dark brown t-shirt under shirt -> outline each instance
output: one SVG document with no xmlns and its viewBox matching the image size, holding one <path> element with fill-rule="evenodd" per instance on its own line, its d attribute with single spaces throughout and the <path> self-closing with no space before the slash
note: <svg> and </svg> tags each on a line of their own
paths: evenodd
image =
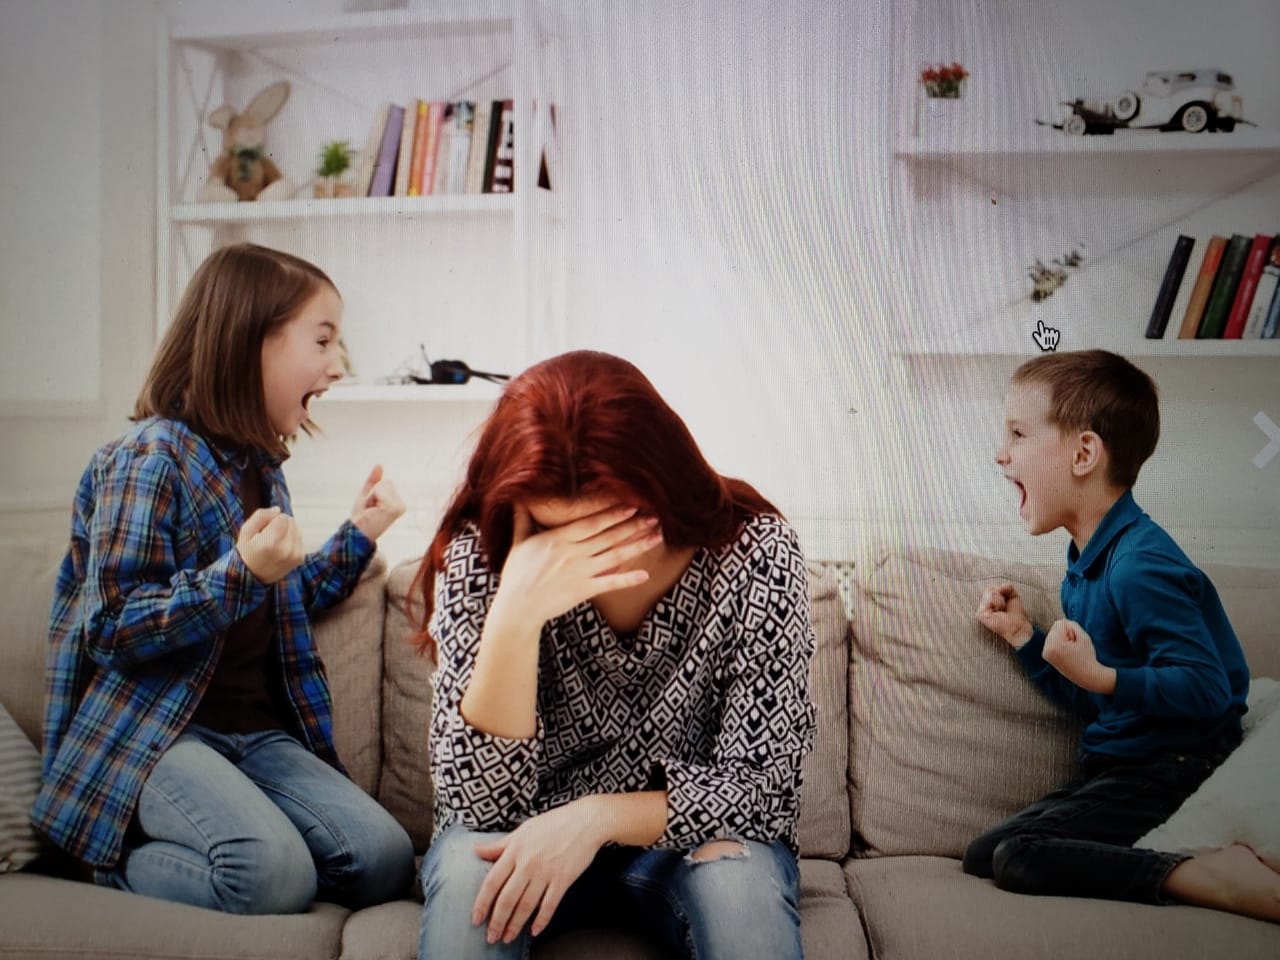
<svg viewBox="0 0 1280 960">
<path fill-rule="evenodd" d="M 265 601 L 231 626 L 224 640 L 222 653 L 208 686 L 191 722 L 225 733 L 242 734 L 284 728 L 272 696 L 274 685 L 271 679 L 276 673 L 272 590 L 268 590 Z M 241 473 L 239 491 L 246 519 L 262 506 L 264 498 L 261 473 L 251 461 Z"/>
</svg>

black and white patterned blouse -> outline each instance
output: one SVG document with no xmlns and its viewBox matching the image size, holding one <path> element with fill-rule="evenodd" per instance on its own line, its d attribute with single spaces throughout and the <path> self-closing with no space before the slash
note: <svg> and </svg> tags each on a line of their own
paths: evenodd
<svg viewBox="0 0 1280 960">
<path fill-rule="evenodd" d="M 678 583 L 658 602 L 632 638 L 620 640 L 589 601 L 544 625 L 540 643 L 536 736 L 513 740 L 481 732 L 465 722 L 458 707 L 471 677 L 485 617 L 499 584 L 472 526 L 451 541 L 435 584 L 435 607 L 429 626 L 438 647 L 430 741 L 437 832 L 456 821 L 478 830 L 509 830 L 532 816 L 589 794 L 667 788 L 668 823 L 656 846 L 689 850 L 711 839 L 733 837 L 767 842 L 780 837 L 795 850 L 802 760 L 811 747 L 816 719 L 808 682 L 815 637 L 809 615 L 806 568 L 794 531 L 779 517 L 762 515 L 747 520 L 736 542 L 717 550 L 699 549 Z"/>
</svg>

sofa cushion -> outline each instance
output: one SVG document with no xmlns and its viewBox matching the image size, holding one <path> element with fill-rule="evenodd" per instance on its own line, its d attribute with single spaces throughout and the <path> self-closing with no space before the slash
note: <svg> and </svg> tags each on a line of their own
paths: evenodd
<svg viewBox="0 0 1280 960">
<path fill-rule="evenodd" d="M 42 741 L 45 660 L 48 646 L 48 627 L 56 575 L 67 546 L 67 541 L 42 537 L 4 538 L 0 553 L 0 610 L 5 611 L 0 627 L 0 701 L 33 743 L 40 745 Z"/>
<path fill-rule="evenodd" d="M 1018 895 L 1000 890 L 989 881 L 965 875 L 958 860 L 929 857 L 892 857 L 848 861 L 845 868 L 850 891 L 863 919 L 872 954 L 879 960 L 911 960 L 922 957 L 944 957 L 950 960 L 989 960 L 994 957 L 1033 960 L 1125 960 L 1138 957 L 1166 960 L 1202 960 L 1211 956 L 1241 960 L 1272 960 L 1280 955 L 1280 925 L 1190 906 L 1156 906 L 1089 899 Z"/>
<path fill-rule="evenodd" d="M 1066 781 L 1073 771 L 1080 725 L 1048 700 L 1025 676 L 1005 643 L 978 624 L 975 615 L 983 588 L 1007 580 L 1016 584 L 1032 619 L 1044 625 L 1061 615 L 1057 598 L 1060 570 L 939 551 L 887 547 L 874 549 L 854 568 L 853 651 L 850 673 L 850 782 L 853 826 L 869 855 L 928 854 L 959 857 L 972 838 Z"/>
<path fill-rule="evenodd" d="M 306 915 L 236 916 L 85 883 L 26 873 L 0 876 L 0 958 L 55 960 L 82 960 L 108 957 L 135 960 L 273 960 L 285 957 L 325 958 L 339 956 L 342 928 L 349 911 L 332 904 L 316 903 Z"/>
<path fill-rule="evenodd" d="M 1280 570 L 1219 564 L 1206 564 L 1201 567 L 1214 584 L 1242 647 L 1253 676 L 1280 678 L 1280 637 L 1276 626 L 1280 623 Z"/>
<path fill-rule="evenodd" d="M 811 691 L 817 714 L 817 726 L 813 749 L 804 761 L 798 838 L 802 856 L 840 860 L 848 853 L 850 845 L 850 824 L 846 773 L 848 761 L 847 675 L 849 652 L 849 624 L 834 574 L 821 564 L 810 564 L 808 570 L 811 615 L 815 633 L 815 650 L 811 670 Z"/>
<path fill-rule="evenodd" d="M 803 858 L 800 862 L 800 912 L 804 954 L 808 957 L 839 957 L 843 960 L 866 960 L 869 955 L 857 911 L 848 894 L 846 882 L 839 865 L 831 861 Z M 415 957 L 421 917 L 421 903 L 403 900 L 362 910 L 352 915 L 344 928 L 341 960 L 380 960 L 391 957 L 409 960 Z M 592 960 L 606 957 L 612 960 L 658 960 L 662 956 L 655 948 L 622 933 L 598 929 L 585 929 L 566 933 L 538 945 L 532 953 L 534 960 Z"/>
<path fill-rule="evenodd" d="M 29 816 L 41 784 L 41 764 L 39 752 L 0 703 L 0 873 L 19 870 L 37 858 L 40 852 L 40 842 L 31 825 Z"/>
<path fill-rule="evenodd" d="M 381 644 L 385 610 L 386 563 L 376 554 L 351 595 L 340 604 L 313 618 L 314 638 L 324 664 L 332 696 L 335 746 L 353 781 L 371 795 L 375 795 L 382 761 L 380 732 L 382 673 Z"/>
<path fill-rule="evenodd" d="M 432 659 L 420 653 L 410 641 L 421 620 L 422 605 L 411 600 L 409 592 L 420 561 L 413 559 L 395 565 L 388 578 L 386 592 L 386 618 L 383 642 L 382 743 L 384 761 L 378 796 L 381 803 L 409 833 L 417 852 L 426 851 L 433 831 L 433 795 L 429 765 L 429 735 L 432 694 L 430 678 L 435 666 Z"/>
<path fill-rule="evenodd" d="M 428 746 L 431 700 L 431 660 L 418 653 L 409 639 L 421 618 L 421 605 L 408 593 L 419 562 L 415 560 L 399 564 L 388 577 L 383 699 L 384 707 L 383 738 L 384 765 L 378 799 L 408 830 L 419 853 L 427 848 L 433 828 Z M 846 680 L 848 656 L 848 623 L 833 575 L 821 565 L 809 566 L 809 587 L 816 642 L 811 678 L 818 726 L 814 750 L 806 757 L 798 839 L 802 855 L 841 859 L 849 849 L 850 825 L 846 782 L 847 756 Z"/>
</svg>

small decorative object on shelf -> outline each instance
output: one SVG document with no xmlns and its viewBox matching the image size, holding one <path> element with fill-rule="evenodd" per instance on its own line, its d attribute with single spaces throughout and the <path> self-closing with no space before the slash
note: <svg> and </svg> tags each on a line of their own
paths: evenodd
<svg viewBox="0 0 1280 960">
<path fill-rule="evenodd" d="M 419 344 L 421 364 L 406 359 L 395 372 L 377 381 L 383 385 L 433 384 L 438 385 L 464 385 L 474 378 L 498 384 L 506 383 L 512 375 L 472 369 L 464 360 L 441 360 L 431 361 L 426 353 L 424 344 Z"/>
<path fill-rule="evenodd" d="M 960 63 L 954 62 L 949 65 L 934 65 L 926 67 L 921 71 L 920 79 L 927 97 L 941 99 L 959 99 L 963 94 L 966 80 L 970 75 Z"/>
<path fill-rule="evenodd" d="M 241 114 L 229 105 L 222 105 L 208 117 L 208 124 L 223 131 L 223 150 L 211 166 L 208 179 L 199 191 L 197 199 L 203 202 L 223 202 L 280 199 L 288 199 L 294 194 L 294 185 L 277 167 L 265 150 L 266 123 L 277 114 L 289 96 L 290 86 L 285 80 L 270 85 L 258 93 Z"/>
<path fill-rule="evenodd" d="M 1068 278 L 1068 269 L 1078 268 L 1083 261 L 1083 255 L 1077 246 L 1062 258 L 1054 258 L 1047 267 L 1038 257 L 1028 271 L 1028 276 L 1033 280 L 1032 302 L 1039 302 L 1045 299 L 1065 283 Z"/>
<path fill-rule="evenodd" d="M 1037 120 L 1038 124 L 1052 126 L 1072 135 L 1109 134 L 1124 128 L 1191 132 L 1231 132 L 1238 123 L 1249 123 L 1243 116 L 1242 100 L 1230 75 L 1216 69 L 1178 71 L 1148 71 L 1141 89 L 1134 91 L 1123 91 L 1109 98 L 1078 98 L 1060 103 L 1060 116 L 1053 121 Z"/>
<path fill-rule="evenodd" d="M 350 169 L 353 152 L 349 142 L 345 140 L 335 140 L 327 143 L 322 147 L 316 173 L 318 178 L 314 185 L 314 196 L 318 198 L 341 197 L 349 197 L 354 195 L 353 185 L 345 179 L 344 174 Z"/>
</svg>

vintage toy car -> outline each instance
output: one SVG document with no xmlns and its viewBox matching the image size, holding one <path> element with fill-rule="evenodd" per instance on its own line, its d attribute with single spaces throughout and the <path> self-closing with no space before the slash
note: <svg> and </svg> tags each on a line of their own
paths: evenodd
<svg viewBox="0 0 1280 960">
<path fill-rule="evenodd" d="M 1111 133 L 1120 128 L 1143 128 L 1192 132 L 1233 130 L 1243 120 L 1242 99 L 1237 93 L 1231 76 L 1217 69 L 1200 69 L 1183 71 L 1149 71 L 1139 91 L 1126 91 L 1109 100 L 1077 98 L 1073 101 L 1064 101 L 1061 119 L 1052 125 L 1071 135 Z"/>
</svg>

